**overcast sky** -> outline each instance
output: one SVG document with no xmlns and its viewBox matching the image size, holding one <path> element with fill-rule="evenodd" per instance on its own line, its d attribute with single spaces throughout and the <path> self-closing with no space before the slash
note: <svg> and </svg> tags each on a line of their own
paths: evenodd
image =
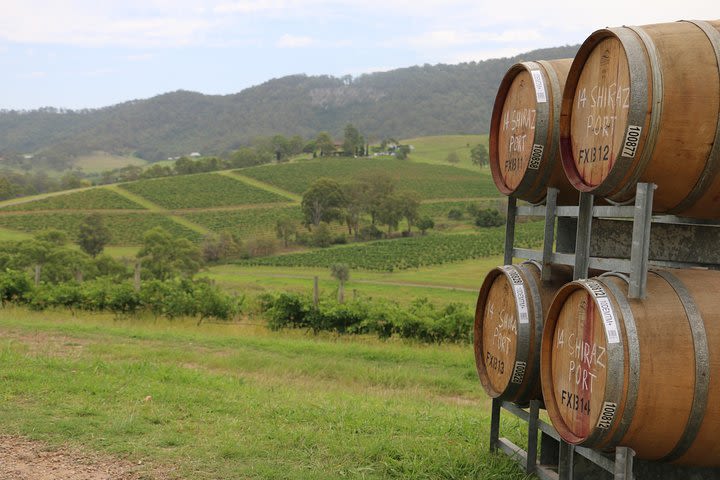
<svg viewBox="0 0 720 480">
<path fill-rule="evenodd" d="M 466 62 L 513 55 L 538 48 L 580 43 L 594 30 L 608 26 L 635 25 L 689 19 L 711 19 L 720 17 L 720 0 L 493 0 L 207 0 L 0 0 L 0 109 L 32 109 L 44 106 L 71 108 L 101 107 L 181 89 L 211 94 L 231 94 L 273 78 L 298 73 L 343 76 L 389 70 L 413 65 Z"/>
</svg>

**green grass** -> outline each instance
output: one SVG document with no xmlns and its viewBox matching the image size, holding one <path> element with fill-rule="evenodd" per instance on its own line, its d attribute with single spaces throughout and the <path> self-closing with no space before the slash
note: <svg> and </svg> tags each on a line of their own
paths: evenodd
<svg viewBox="0 0 720 480">
<path fill-rule="evenodd" d="M 435 165 L 394 159 L 340 158 L 323 158 L 305 162 L 253 167 L 239 170 L 240 174 L 300 195 L 319 177 L 329 177 L 343 183 L 355 178 L 380 174 L 388 175 L 396 180 L 398 190 L 413 190 L 418 192 L 423 199 L 439 199 L 497 197 L 498 193 L 488 172 L 473 171 L 447 165 Z"/>
<path fill-rule="evenodd" d="M 115 155 L 105 152 L 98 151 L 91 154 L 79 156 L 73 163 L 74 167 L 78 168 L 86 173 L 99 173 L 110 170 L 121 168 L 128 166 L 138 166 L 143 167 L 147 165 L 146 161 L 137 157 Z"/>
<path fill-rule="evenodd" d="M 503 263 L 502 255 L 443 265 L 438 265 L 416 269 L 388 272 L 352 270 L 345 288 L 348 296 L 352 298 L 353 292 L 359 299 L 385 299 L 407 305 L 416 299 L 424 297 L 438 305 L 454 302 L 465 304 L 474 309 L 481 283 L 489 270 Z M 261 293 L 283 291 L 311 294 L 313 289 L 313 277 L 318 276 L 321 295 L 334 296 L 337 290 L 337 281 L 332 278 L 328 268 L 253 267 L 236 265 L 222 265 L 209 268 L 200 275 L 210 278 L 223 288 L 232 292 L 254 296 Z"/>
<path fill-rule="evenodd" d="M 22 435 L 54 445 L 67 445 L 142 462 L 148 473 L 168 471 L 168 478 L 217 479 L 334 479 L 338 478 L 479 479 L 525 479 L 517 465 L 501 455 L 488 454 L 489 402 L 479 385 L 470 346 L 422 346 L 405 343 L 306 335 L 298 332 L 269 333 L 258 327 L 240 325 L 191 327 L 190 323 L 117 320 L 103 316 L 74 317 L 68 313 L 44 314 L 5 309 L 0 327 L 0 378 L 2 382 L 0 430 L 3 434 Z M 505 422 L 502 433 L 518 442 L 520 433 L 516 422 Z"/>
<path fill-rule="evenodd" d="M 167 209 L 203 208 L 265 203 L 286 202 L 290 199 L 268 191 L 255 187 L 236 179 L 214 173 L 210 173 L 145 180 L 124 184 L 120 187 L 141 196 Z"/>
<path fill-rule="evenodd" d="M 483 143 L 487 148 L 488 144 L 488 135 L 447 135 L 445 136 L 433 136 L 405 139 L 400 142 L 403 144 L 408 144 L 413 146 L 414 148 L 410 155 L 410 159 L 416 162 L 423 162 L 427 163 L 449 165 L 447 158 L 451 152 L 457 152 L 460 161 L 456 166 L 473 170 L 485 173 L 489 173 L 489 169 L 486 167 L 482 169 L 472 164 L 470 153 L 472 148 L 479 143 Z"/>
<path fill-rule="evenodd" d="M 37 200 L 16 204 L 0 208 L 6 211 L 58 210 L 104 210 L 143 209 L 144 207 L 133 201 L 107 188 L 93 188 L 54 196 L 41 198 Z"/>
</svg>

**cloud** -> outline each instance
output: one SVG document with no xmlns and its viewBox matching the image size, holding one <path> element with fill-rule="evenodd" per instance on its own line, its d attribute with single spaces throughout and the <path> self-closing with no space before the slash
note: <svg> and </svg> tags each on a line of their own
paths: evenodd
<svg viewBox="0 0 720 480">
<path fill-rule="evenodd" d="M 276 43 L 276 46 L 280 48 L 297 48 L 306 47 L 312 45 L 314 42 L 312 38 L 305 36 L 297 36 L 286 34 L 281 36 Z"/>
<path fill-rule="evenodd" d="M 16 76 L 21 79 L 39 79 L 47 77 L 47 72 L 43 71 L 34 71 L 32 72 L 21 73 Z"/>
<path fill-rule="evenodd" d="M 140 54 L 130 55 L 126 56 L 125 59 L 132 62 L 143 62 L 152 60 L 155 56 L 153 54 L 147 53 L 143 53 L 145 54 Z"/>
</svg>

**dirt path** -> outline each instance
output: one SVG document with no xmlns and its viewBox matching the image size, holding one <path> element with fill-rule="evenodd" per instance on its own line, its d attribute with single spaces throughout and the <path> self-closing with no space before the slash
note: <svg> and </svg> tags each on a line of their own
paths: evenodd
<svg viewBox="0 0 720 480">
<path fill-rule="evenodd" d="M 22 437 L 0 435 L 0 480 L 162 480 L 172 478 L 166 475 L 151 471 L 141 462 L 136 464 L 106 456 L 85 453 L 63 448 L 51 448 L 39 442 L 34 442 Z"/>
</svg>

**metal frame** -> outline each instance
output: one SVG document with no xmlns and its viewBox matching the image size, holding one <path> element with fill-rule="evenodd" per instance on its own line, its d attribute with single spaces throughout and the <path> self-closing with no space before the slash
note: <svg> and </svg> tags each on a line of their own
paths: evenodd
<svg viewBox="0 0 720 480">
<path fill-rule="evenodd" d="M 647 273 L 649 266 L 650 229 L 653 222 L 672 223 L 695 223 L 694 221 L 672 216 L 652 217 L 652 208 L 655 185 L 643 183 L 637 185 L 634 206 L 595 206 L 592 194 L 581 193 L 578 207 L 557 207 L 558 190 L 549 187 L 544 205 L 528 206 L 518 206 L 515 198 L 508 199 L 504 262 L 509 265 L 517 257 L 538 261 L 543 266 L 541 275 L 544 282 L 550 279 L 552 264 L 572 265 L 574 279 L 587 278 L 589 269 L 593 268 L 623 272 L 629 274 L 628 297 L 633 298 L 645 298 Z M 581 455 L 596 465 L 612 474 L 615 480 L 634 480 L 633 468 L 634 452 L 625 446 L 616 448 L 614 457 L 586 448 L 572 445 L 562 440 L 554 428 L 539 418 L 540 401 L 531 401 L 527 411 L 514 404 L 494 399 L 492 403 L 490 438 L 490 449 L 493 453 L 499 450 L 516 460 L 528 473 L 532 473 L 544 480 L 573 480 L 575 454 Z M 632 248 L 629 260 L 597 258 L 590 257 L 590 243 L 592 232 L 592 220 L 597 217 L 633 218 Z M 539 251 L 514 247 L 515 227 L 517 216 L 544 216 L 545 224 L 543 248 Z M 555 253 L 553 249 L 555 238 L 555 221 L 558 216 L 577 217 L 575 254 Z M 528 423 L 527 452 L 506 438 L 500 437 L 500 417 L 502 408 Z M 538 453 L 538 436 L 540 432 L 540 444 Z"/>
</svg>

